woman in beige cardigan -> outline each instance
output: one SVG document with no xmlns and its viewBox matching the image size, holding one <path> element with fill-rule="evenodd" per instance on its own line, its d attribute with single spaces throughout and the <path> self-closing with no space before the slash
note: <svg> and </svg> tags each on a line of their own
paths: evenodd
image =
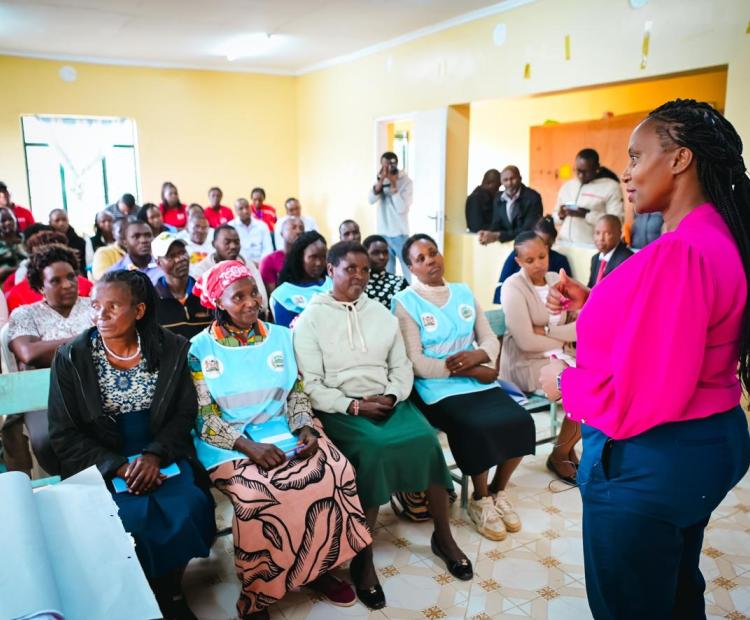
<svg viewBox="0 0 750 620">
<path fill-rule="evenodd" d="M 539 378 L 541 368 L 547 365 L 552 356 L 574 363 L 576 332 L 576 313 L 564 312 L 559 315 L 552 315 L 546 307 L 545 303 L 549 288 L 559 280 L 558 273 L 548 272 L 549 258 L 549 248 L 534 232 L 523 232 L 516 238 L 514 246 L 521 271 L 506 279 L 501 292 L 501 300 L 507 328 L 503 343 L 500 367 L 500 378 L 516 383 L 522 390 L 531 392 L 540 389 Z M 547 467 L 560 478 L 570 483 L 575 483 L 578 458 L 574 448 L 580 437 L 580 427 L 566 418 L 563 422 L 557 442 L 547 462 Z"/>
</svg>

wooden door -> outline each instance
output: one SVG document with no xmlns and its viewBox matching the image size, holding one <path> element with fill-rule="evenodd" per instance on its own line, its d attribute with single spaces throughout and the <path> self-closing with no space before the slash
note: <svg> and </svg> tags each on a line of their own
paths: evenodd
<svg viewBox="0 0 750 620">
<path fill-rule="evenodd" d="M 552 213 L 560 187 L 568 180 L 575 177 L 575 156 L 582 148 L 593 148 L 599 153 L 601 165 L 613 170 L 620 177 L 628 162 L 627 148 L 630 136 L 635 126 L 646 117 L 647 112 L 637 113 L 585 121 L 530 127 L 530 176 L 529 185 L 542 195 L 545 213 Z M 626 205 L 627 222 L 631 218 L 629 205 Z"/>
</svg>

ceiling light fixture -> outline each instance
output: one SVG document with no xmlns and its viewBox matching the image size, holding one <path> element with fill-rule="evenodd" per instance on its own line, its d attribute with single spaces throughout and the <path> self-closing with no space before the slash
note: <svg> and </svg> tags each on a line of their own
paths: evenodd
<svg viewBox="0 0 750 620">
<path fill-rule="evenodd" d="M 261 32 L 241 36 L 233 39 L 223 45 L 219 53 L 225 56 L 230 61 L 234 61 L 245 58 L 263 56 L 268 54 L 277 49 L 284 41 L 287 37 L 283 35 Z"/>
</svg>

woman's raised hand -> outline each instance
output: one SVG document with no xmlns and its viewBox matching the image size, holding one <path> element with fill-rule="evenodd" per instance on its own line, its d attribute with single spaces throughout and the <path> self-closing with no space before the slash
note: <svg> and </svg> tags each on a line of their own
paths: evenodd
<svg viewBox="0 0 750 620">
<path fill-rule="evenodd" d="M 549 289 L 546 306 L 554 314 L 559 314 L 564 311 L 577 311 L 581 309 L 589 296 L 590 290 L 580 282 L 568 276 L 562 268 L 560 271 L 560 280 Z"/>
</svg>

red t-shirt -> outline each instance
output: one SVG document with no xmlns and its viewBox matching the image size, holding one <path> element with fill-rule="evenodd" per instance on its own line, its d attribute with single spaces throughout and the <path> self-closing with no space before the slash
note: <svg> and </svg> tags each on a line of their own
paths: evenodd
<svg viewBox="0 0 750 620">
<path fill-rule="evenodd" d="M 272 236 L 274 235 L 274 228 L 277 221 L 276 209 L 270 205 L 262 204 L 259 214 L 252 206 L 252 217 L 265 223 L 268 227 Z"/>
<path fill-rule="evenodd" d="M 176 208 L 168 208 L 163 202 L 159 206 L 163 218 L 164 224 L 171 226 L 181 230 L 186 226 L 187 220 L 187 207 L 185 204 L 181 204 Z"/>
<path fill-rule="evenodd" d="M 23 232 L 29 225 L 36 223 L 30 210 L 16 204 L 11 204 L 11 208 L 18 222 L 18 233 Z"/>
<path fill-rule="evenodd" d="M 276 286 L 280 272 L 284 264 L 286 255 L 283 250 L 277 250 L 262 258 L 260 265 L 260 273 L 264 284 Z"/>
<path fill-rule="evenodd" d="M 27 279 L 24 279 L 13 287 L 7 295 L 7 304 L 9 313 L 19 306 L 31 304 L 42 300 L 43 296 L 37 291 L 31 287 Z M 89 297 L 94 284 L 82 276 L 78 276 L 78 286 L 79 296 L 84 297 Z"/>
<path fill-rule="evenodd" d="M 210 228 L 216 228 L 221 225 L 229 223 L 234 217 L 234 213 L 228 206 L 220 205 L 218 212 L 209 206 L 205 207 L 204 212 L 209 224 Z"/>
</svg>

